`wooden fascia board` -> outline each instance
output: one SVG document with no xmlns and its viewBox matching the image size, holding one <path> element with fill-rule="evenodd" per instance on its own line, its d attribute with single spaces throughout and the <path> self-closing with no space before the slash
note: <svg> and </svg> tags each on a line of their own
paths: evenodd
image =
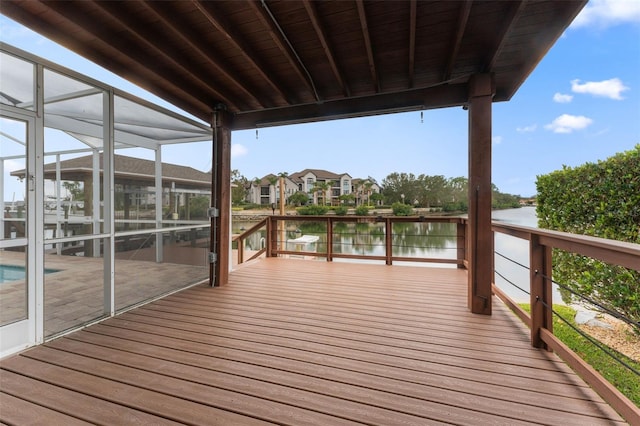
<svg viewBox="0 0 640 426">
<path fill-rule="evenodd" d="M 233 130 L 242 130 L 298 123 L 323 121 L 342 118 L 350 118 L 375 115 L 380 114 L 459 106 L 466 104 L 468 100 L 467 84 L 457 84 L 455 85 L 445 85 L 424 89 L 418 89 L 410 91 L 379 94 L 369 96 L 329 101 L 249 112 L 245 113 L 239 113 L 234 116 Z"/>
</svg>

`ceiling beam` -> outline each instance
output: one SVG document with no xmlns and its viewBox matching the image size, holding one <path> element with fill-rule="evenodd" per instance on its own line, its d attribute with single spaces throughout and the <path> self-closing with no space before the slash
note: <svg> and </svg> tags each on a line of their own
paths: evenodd
<svg viewBox="0 0 640 426">
<path fill-rule="evenodd" d="M 490 58 L 488 58 L 483 69 L 479 72 L 490 72 L 492 71 L 505 43 L 507 37 L 517 21 L 520 14 L 526 5 L 526 1 L 519 1 L 510 3 L 510 7 L 503 19 L 503 24 L 499 30 L 498 44 L 491 49 L 492 54 Z"/>
<path fill-rule="evenodd" d="M 143 49 L 136 49 L 135 53 L 146 48 L 158 55 L 165 61 L 171 64 L 173 68 L 179 70 L 186 75 L 190 76 L 203 93 L 212 92 L 210 76 L 205 76 L 188 66 L 188 61 L 178 59 L 175 51 L 171 52 L 167 52 L 165 46 L 155 33 L 151 32 L 148 26 L 142 24 L 136 19 L 134 14 L 123 13 L 122 8 L 128 3 L 116 3 L 105 1 L 100 1 L 93 3 L 125 27 L 131 35 L 135 37 Z M 217 68 L 218 72 L 222 73 L 224 77 L 229 79 L 237 88 L 243 92 L 255 103 L 252 107 L 259 106 L 265 107 L 248 89 L 222 68 Z M 228 95 L 219 100 L 224 103 L 229 107 L 235 106 L 237 109 L 237 102 L 234 102 L 232 96 Z M 136 46 L 127 46 L 125 52 L 129 52 L 128 56 L 134 56 L 134 52 L 130 50 Z M 185 78 L 172 82 L 176 85 L 181 84 Z M 168 28 L 172 29 L 174 27 L 170 26 Z M 178 35 L 180 31 L 174 33 Z M 213 108 L 214 104 L 209 107 Z M 163 20 L 161 16 L 159 19 Z"/>
<path fill-rule="evenodd" d="M 409 3 L 410 12 L 409 17 L 409 61 L 408 65 L 409 83 L 409 87 L 410 89 L 414 87 L 415 69 L 415 42 L 416 36 L 417 14 L 417 0 L 411 0 Z"/>
<path fill-rule="evenodd" d="M 357 0 L 356 3 L 360 20 L 364 43 L 365 44 L 371 77 L 376 93 L 380 93 L 380 86 L 372 48 L 372 44 L 370 38 L 365 8 L 363 0 Z"/>
<path fill-rule="evenodd" d="M 233 130 L 242 130 L 273 126 L 367 116 L 389 113 L 393 113 L 445 107 L 461 106 L 468 102 L 468 92 L 466 84 L 447 84 L 424 89 L 417 89 L 401 92 L 379 94 L 368 96 L 300 105 L 290 107 L 276 108 L 236 114 L 233 121 Z"/>
<path fill-rule="evenodd" d="M 226 76 L 230 75 L 219 63 L 213 60 L 210 53 L 192 32 L 186 32 L 184 27 L 179 27 L 174 17 L 162 7 L 169 4 L 168 2 L 146 1 L 145 5 L 150 13 L 163 24 L 166 28 L 172 32 L 172 37 L 180 40 L 201 55 L 204 60 L 221 75 Z M 241 109 L 237 101 L 237 97 L 225 90 L 223 84 L 212 85 L 208 76 L 207 83 L 210 90 L 217 95 L 221 103 L 224 103 L 229 108 Z M 234 85 L 246 94 L 246 89 L 238 82 Z M 232 77 L 232 82 L 237 80 Z"/>
<path fill-rule="evenodd" d="M 266 28 L 272 40 L 289 63 L 292 69 L 298 77 L 305 85 L 309 91 L 317 101 L 321 100 L 318 94 L 311 76 L 293 48 L 283 34 L 281 28 L 279 28 L 271 17 L 270 12 L 267 8 L 266 3 L 252 0 L 248 0 L 248 3 L 255 15 L 261 23 L 264 28 Z"/>
<path fill-rule="evenodd" d="M 276 82 L 271 76 L 275 73 L 268 73 L 269 67 L 260 58 L 258 54 L 243 38 L 240 34 L 233 29 L 233 26 L 225 16 L 217 11 L 218 10 L 210 5 L 215 6 L 216 2 L 203 2 L 200 0 L 192 0 L 197 9 L 202 13 L 216 30 L 223 34 L 226 41 L 239 51 L 244 59 L 249 62 L 254 69 L 277 94 L 285 103 L 290 104 L 296 103 L 282 88 L 286 86 L 281 82 Z M 151 3 L 157 3 L 157 1 L 151 1 Z"/>
<path fill-rule="evenodd" d="M 469 17 L 472 4 L 472 0 L 466 0 L 460 3 L 460 7 L 456 26 L 456 30 L 452 39 L 446 66 L 442 75 L 442 81 L 447 81 L 451 79 L 454 67 L 462 41 Z"/>
<path fill-rule="evenodd" d="M 104 67 L 137 85 L 163 98 L 169 102 L 203 120 L 207 121 L 211 118 L 201 112 L 210 110 L 210 105 L 198 98 L 191 97 L 188 85 L 172 88 L 174 92 L 170 91 L 164 86 L 154 83 L 163 80 L 166 76 L 161 71 L 151 67 L 149 62 L 145 58 L 133 57 L 128 58 L 132 63 L 119 62 L 112 58 L 106 64 L 103 53 L 114 48 L 114 41 L 104 35 L 98 26 L 89 24 L 87 29 L 86 17 L 77 5 L 72 5 L 62 2 L 49 2 L 43 3 L 35 2 L 21 5 L 10 2 L 2 2 L 2 12 L 25 25 L 37 29 L 40 34 L 53 40 L 74 52 Z M 94 37 L 92 44 L 85 42 L 73 31 L 60 31 L 60 22 L 69 25 L 86 35 Z M 132 75 L 131 68 L 131 63 L 137 64 L 141 71 Z M 47 15 L 47 20 L 42 19 L 39 15 Z M 26 11 L 27 7 L 36 9 Z"/>
<path fill-rule="evenodd" d="M 303 3 L 313 27 L 325 53 L 327 59 L 335 77 L 341 88 L 345 96 L 351 96 L 349 89 L 342 74 L 339 69 L 332 49 L 329 45 L 328 41 L 319 17 L 315 4 L 308 0 L 304 0 Z"/>
</svg>

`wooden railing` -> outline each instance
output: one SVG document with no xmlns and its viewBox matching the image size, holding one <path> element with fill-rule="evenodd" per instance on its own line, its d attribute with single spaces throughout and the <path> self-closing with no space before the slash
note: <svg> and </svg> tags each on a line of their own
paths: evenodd
<svg viewBox="0 0 640 426">
<path fill-rule="evenodd" d="M 504 301 L 530 328 L 531 344 L 535 347 L 542 347 L 555 352 L 615 409 L 631 424 L 640 424 L 640 409 L 562 342 L 553 333 L 552 308 L 553 304 L 552 293 L 552 249 L 558 249 L 592 258 L 608 263 L 640 271 L 640 245 L 606 239 L 494 222 L 492 227 L 493 231 L 529 241 L 530 298 L 531 314 L 527 313 L 503 291 L 494 284 L 493 288 L 494 294 Z"/>
<path fill-rule="evenodd" d="M 255 233 L 259 231 L 266 226 L 268 227 L 268 218 L 266 218 L 261 220 L 240 234 L 232 238 L 232 242 L 237 242 L 237 263 L 240 264 L 244 263 L 245 241 Z M 248 259 L 246 261 L 252 260 L 258 257 L 267 252 L 266 246 L 263 248 L 261 248 L 257 251 Z"/>
<path fill-rule="evenodd" d="M 338 258 L 384 261 L 388 265 L 400 261 L 456 264 L 460 268 L 466 268 L 468 264 L 466 253 L 466 220 L 458 217 L 412 217 L 352 216 L 269 216 L 267 252 L 267 257 L 273 257 L 281 255 L 290 255 L 324 257 L 328 261 Z M 455 224 L 455 234 L 448 236 L 456 239 L 456 258 L 434 257 L 415 257 L 395 255 L 393 241 L 394 236 L 393 225 L 398 223 L 444 223 Z M 384 223 L 384 254 L 378 255 L 373 255 L 346 253 L 339 253 L 334 250 L 334 236 L 340 234 L 335 232 L 335 225 L 339 223 Z M 286 222 L 312 222 L 325 224 L 327 229 L 324 231 L 326 251 L 286 250 Z M 428 237 L 428 233 L 422 236 Z"/>
</svg>

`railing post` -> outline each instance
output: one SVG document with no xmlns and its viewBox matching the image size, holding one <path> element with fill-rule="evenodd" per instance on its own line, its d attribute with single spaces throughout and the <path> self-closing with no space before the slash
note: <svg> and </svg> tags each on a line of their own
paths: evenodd
<svg viewBox="0 0 640 426">
<path fill-rule="evenodd" d="M 462 269 L 466 269 L 465 262 L 467 260 L 466 241 L 466 221 L 462 221 L 457 223 L 456 228 L 456 236 L 457 258 L 458 262 L 457 268 Z"/>
<path fill-rule="evenodd" d="M 327 249 L 326 258 L 327 262 L 331 262 L 332 261 L 332 257 L 333 235 L 333 222 L 331 216 L 327 217 L 327 234 L 326 238 L 327 244 Z"/>
<path fill-rule="evenodd" d="M 244 240 L 243 238 L 239 238 L 235 241 L 237 241 L 237 264 L 239 265 L 243 263 L 244 261 Z"/>
<path fill-rule="evenodd" d="M 265 252 L 266 257 L 272 257 L 271 254 L 271 241 L 270 237 L 271 233 L 271 226 L 272 228 L 271 220 L 267 217 L 266 224 L 266 254 Z"/>
<path fill-rule="evenodd" d="M 551 279 L 552 269 L 551 248 L 540 244 L 538 235 L 532 234 L 530 241 L 530 296 L 531 318 L 531 343 L 533 347 L 549 349 L 542 340 L 540 334 L 540 329 L 544 328 L 553 333 L 552 310 L 552 286 Z"/>
<path fill-rule="evenodd" d="M 393 226 L 391 218 L 387 217 L 385 221 L 385 248 L 386 265 L 392 265 L 393 247 L 392 243 L 393 241 Z"/>
<path fill-rule="evenodd" d="M 271 229 L 269 233 L 269 244 L 271 247 L 271 257 L 278 257 L 278 219 L 273 217 L 269 217 L 269 222 L 271 225 Z"/>
</svg>

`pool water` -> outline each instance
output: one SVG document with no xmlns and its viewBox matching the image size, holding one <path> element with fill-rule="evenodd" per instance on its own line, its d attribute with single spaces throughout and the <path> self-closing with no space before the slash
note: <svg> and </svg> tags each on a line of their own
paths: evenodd
<svg viewBox="0 0 640 426">
<path fill-rule="evenodd" d="M 11 281 L 24 280 L 26 276 L 26 272 L 25 267 L 21 266 L 13 265 L 8 265 L 0 264 L 0 283 L 10 282 Z M 48 268 L 44 270 L 46 274 L 60 271 L 57 269 L 53 269 Z"/>
</svg>

